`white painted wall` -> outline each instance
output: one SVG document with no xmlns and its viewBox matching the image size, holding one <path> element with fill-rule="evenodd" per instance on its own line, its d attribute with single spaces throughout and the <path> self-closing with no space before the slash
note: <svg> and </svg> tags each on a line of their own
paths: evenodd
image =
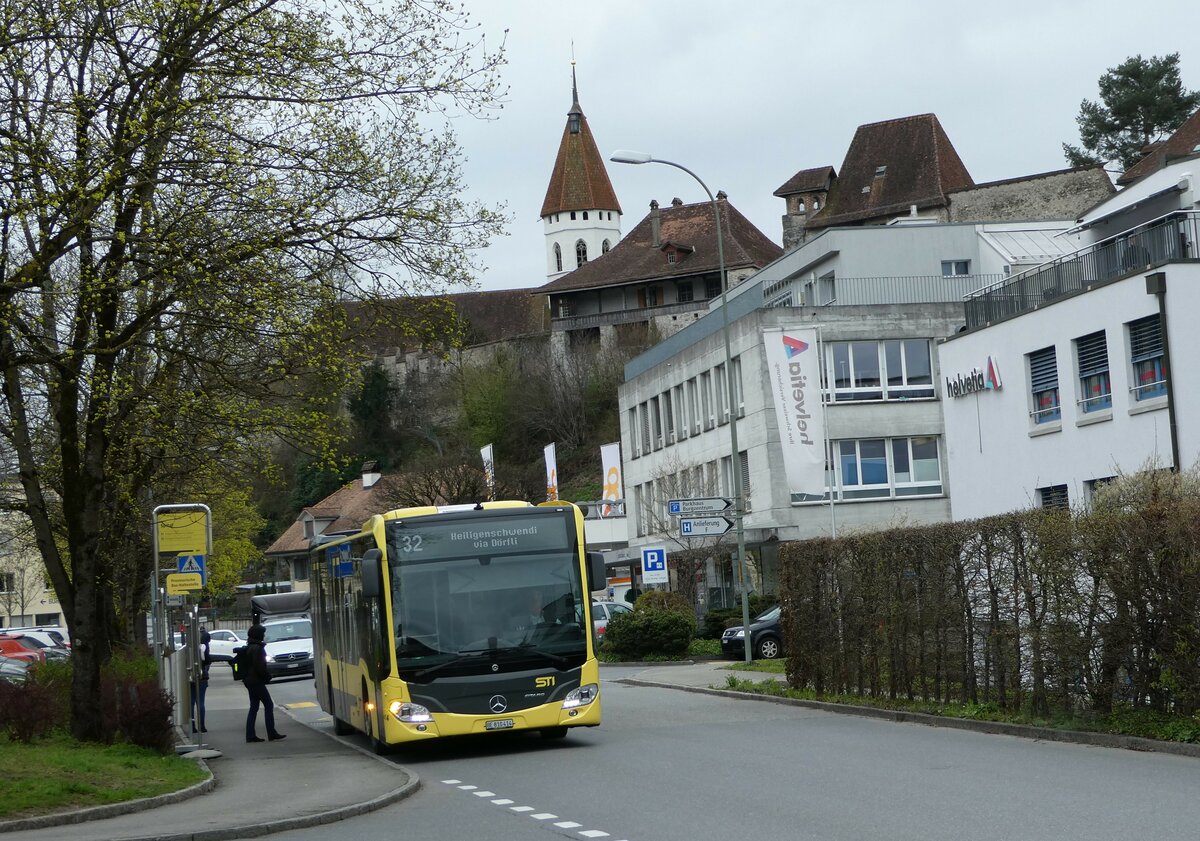
<svg viewBox="0 0 1200 841">
<path fill-rule="evenodd" d="M 1172 457 L 1165 397 L 1137 403 L 1129 392 L 1132 378 L 1126 323 L 1157 312 L 1157 297 L 1146 293 L 1144 276 L 1137 275 L 980 330 L 952 337 L 938 347 L 943 391 L 946 377 L 984 367 L 989 355 L 999 364 L 1003 389 L 943 400 L 949 470 L 953 486 L 952 511 L 955 519 L 977 518 L 1039 504 L 1036 488 L 1066 483 L 1072 505 L 1085 500 L 1085 481 L 1137 470 L 1150 460 L 1168 466 Z M 1190 467 L 1200 456 L 1200 390 L 1191 385 L 1190 372 L 1200 361 L 1200 331 L 1195 330 L 1194 317 L 1200 310 L 1200 264 L 1174 264 L 1166 267 L 1168 328 L 1182 463 Z M 1073 340 L 1101 329 L 1106 331 L 1113 404 L 1111 412 L 1083 413 L 1076 405 L 1079 389 Z M 1033 407 L 1026 354 L 1052 344 L 1056 347 L 1062 423 L 1035 425 L 1030 416 Z"/>
<path fill-rule="evenodd" d="M 621 236 L 620 229 L 621 214 L 613 210 L 575 211 L 576 219 L 570 220 L 570 212 L 563 212 L 543 217 L 547 276 L 549 282 L 577 269 L 575 243 L 582 238 L 586 244 L 588 261 L 596 260 L 602 253 L 602 246 L 605 239 L 609 240 L 610 248 L 615 247 Z M 563 270 L 557 272 L 554 249 L 556 243 L 562 248 Z M 585 211 L 589 217 L 586 221 L 583 217 Z"/>
</svg>

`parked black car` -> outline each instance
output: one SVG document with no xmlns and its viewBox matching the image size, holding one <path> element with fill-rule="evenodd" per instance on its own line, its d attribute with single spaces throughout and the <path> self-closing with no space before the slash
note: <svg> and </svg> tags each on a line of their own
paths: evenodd
<svg viewBox="0 0 1200 841">
<path fill-rule="evenodd" d="M 751 648 L 752 656 L 757 659 L 774 659 L 782 656 L 780 620 L 781 609 L 778 605 L 761 613 L 752 619 L 750 624 L 751 634 Z M 739 659 L 744 658 L 744 627 L 740 625 L 724 630 L 721 640 L 721 647 L 724 655 Z"/>
</svg>

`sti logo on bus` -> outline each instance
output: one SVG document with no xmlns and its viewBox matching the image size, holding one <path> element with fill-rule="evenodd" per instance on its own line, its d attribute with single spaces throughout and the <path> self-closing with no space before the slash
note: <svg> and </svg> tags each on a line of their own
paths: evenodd
<svg viewBox="0 0 1200 841">
<path fill-rule="evenodd" d="M 538 688 L 544 688 L 553 687 L 555 684 L 555 676 L 544 676 L 535 678 L 535 686 Z"/>
</svg>

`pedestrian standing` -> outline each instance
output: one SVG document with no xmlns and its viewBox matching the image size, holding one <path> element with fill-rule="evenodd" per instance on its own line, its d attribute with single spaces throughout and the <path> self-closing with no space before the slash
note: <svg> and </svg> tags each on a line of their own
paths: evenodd
<svg viewBox="0 0 1200 841">
<path fill-rule="evenodd" d="M 275 727 L 273 702 L 267 687 L 271 677 L 267 668 L 264 638 L 265 630 L 263 626 L 256 623 L 249 628 L 248 635 L 246 668 L 243 679 L 250 703 L 246 724 L 246 741 L 250 743 L 265 741 L 256 735 L 256 724 L 259 705 L 263 706 L 267 737 L 271 741 L 282 740 L 286 735 L 278 732 Z"/>
<path fill-rule="evenodd" d="M 211 639 L 208 630 L 202 630 L 200 636 L 199 657 L 200 655 L 201 675 L 199 681 L 192 681 L 191 686 L 192 710 L 192 733 L 207 732 L 205 724 L 205 697 L 209 680 L 209 671 L 211 663 L 210 643 Z"/>
</svg>

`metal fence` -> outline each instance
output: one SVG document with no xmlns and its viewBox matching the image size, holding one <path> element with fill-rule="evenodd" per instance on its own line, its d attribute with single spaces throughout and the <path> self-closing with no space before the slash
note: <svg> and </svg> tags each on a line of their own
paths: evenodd
<svg viewBox="0 0 1200 841">
<path fill-rule="evenodd" d="M 1200 231 L 1200 213 L 1178 211 L 1049 262 L 1000 283 L 981 288 L 965 298 L 967 327 L 973 328 L 1014 316 L 1040 307 L 1066 295 L 1080 292 L 1142 272 L 1165 263 L 1197 259 L 1197 244 Z"/>
</svg>

